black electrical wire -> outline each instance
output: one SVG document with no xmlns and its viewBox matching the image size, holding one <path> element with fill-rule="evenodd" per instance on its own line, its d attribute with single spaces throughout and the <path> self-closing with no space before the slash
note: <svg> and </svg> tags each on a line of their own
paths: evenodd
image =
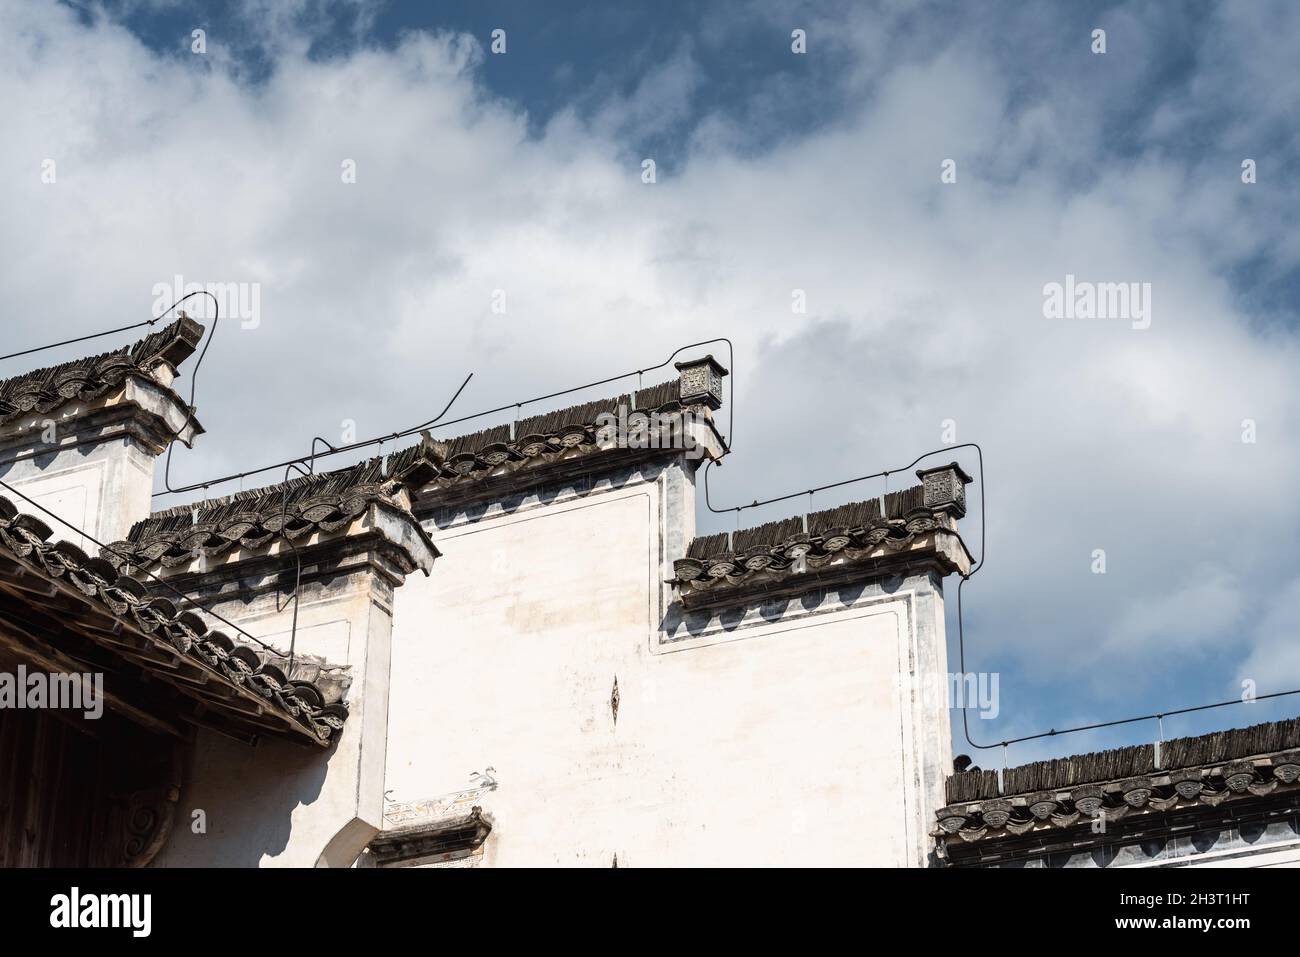
<svg viewBox="0 0 1300 957">
<path fill-rule="evenodd" d="M 1237 699 L 1169 710 L 1138 716 L 1101 722 L 1058 730 L 1052 729 L 1048 731 L 1010 739 L 992 744 L 978 744 L 971 739 L 967 722 L 967 708 L 962 706 L 963 728 L 967 742 L 971 747 L 982 750 L 989 750 L 1034 740 L 1086 731 L 1102 729 L 1185 714 L 1300 694 L 1300 689 L 1284 691 L 1254 696 L 1247 700 Z M 958 612 L 960 665 L 962 673 L 965 674 L 964 655 L 964 642 L 961 607 L 961 588 L 966 580 L 965 575 L 958 584 Z"/>
<path fill-rule="evenodd" d="M 981 498 L 981 523 L 984 515 L 984 491 L 982 450 L 977 443 L 963 443 L 958 445 L 945 446 L 919 455 L 908 465 L 865 475 L 767 499 L 761 501 L 757 500 L 747 505 L 718 508 L 712 506 L 709 494 L 708 475 L 708 467 L 712 464 L 712 460 L 706 463 L 705 474 L 706 507 L 716 514 L 739 512 L 833 489 L 875 478 L 886 478 L 893 474 L 909 471 L 926 458 L 937 455 L 949 454 L 964 448 L 975 448 L 979 459 L 979 479 Z M 972 567 L 972 572 L 983 564 L 983 541 L 980 560 Z"/>
<path fill-rule="evenodd" d="M 5 359 L 30 354 L 63 345 L 71 344 L 155 324 L 188 299 L 198 295 L 208 295 L 214 302 L 214 321 L 191 376 L 191 393 L 185 421 L 172 436 L 173 442 L 192 421 L 197 373 L 209 346 L 219 318 L 219 303 L 215 295 L 205 290 L 198 290 L 183 296 L 153 319 L 107 331 L 27 350 L 0 358 Z M 211 616 L 269 652 L 278 656 L 278 651 L 233 623 L 181 592 L 168 582 L 144 568 L 138 569 L 188 604 Z M 2 480 L 0 486 L 12 493 L 94 544 L 102 551 L 121 559 L 128 568 L 133 567 L 129 557 L 121 554 L 85 531 L 67 521 Z M 172 442 L 168 443 L 168 459 L 169 463 Z"/>
<path fill-rule="evenodd" d="M 959 638 L 959 665 L 961 674 L 966 674 L 964 638 L 963 586 L 985 564 L 986 546 L 986 515 L 982 448 L 976 443 L 965 443 L 924 453 L 902 468 L 887 470 L 810 489 L 754 502 L 748 505 L 720 508 L 712 507 L 709 493 L 708 468 L 712 461 L 706 463 L 704 480 L 706 507 L 717 514 L 742 511 L 852 484 L 873 478 L 885 478 L 898 472 L 908 471 L 925 458 L 968 447 L 976 450 L 979 463 L 981 541 L 979 558 L 968 572 L 961 576 L 957 590 L 957 618 Z M 971 749 L 991 750 L 1029 741 L 1118 726 L 1248 703 L 1240 698 L 1227 701 L 1205 704 L 1061 729 L 1055 729 L 988 744 L 977 743 L 971 738 L 968 717 L 969 707 L 963 704 L 961 708 L 964 738 Z M 1300 694 L 1300 688 L 1252 697 L 1251 702 L 1278 698 Z M 959 534 L 953 531 L 967 553 L 972 554 Z"/>
<path fill-rule="evenodd" d="M 490 409 L 443 422 L 443 418 L 472 378 L 473 372 L 468 376 L 438 416 L 406 429 L 336 447 L 319 438 L 313 441 L 312 451 L 307 455 L 236 473 L 210 479 L 173 489 L 168 481 L 164 491 L 154 493 L 154 497 L 208 489 L 212 486 L 243 479 L 265 472 L 298 464 L 313 463 L 318 459 L 376 445 L 406 437 L 435 426 L 445 427 L 511 410 L 518 410 L 525 406 L 657 370 L 671 363 L 674 358 L 686 350 L 717 343 L 726 343 L 729 351 L 729 361 L 734 367 L 734 348 L 728 338 L 721 337 L 690 344 L 678 348 L 662 363 L 563 390 Z M 734 373 L 730 389 L 729 434 L 723 441 L 725 451 L 729 451 L 730 432 L 734 429 Z M 318 454 L 315 450 L 316 441 L 324 442 L 328 449 Z"/>
<path fill-rule="evenodd" d="M 313 474 L 299 465 L 292 465 L 286 468 L 279 528 L 280 535 L 293 552 L 296 564 L 295 581 L 292 597 L 293 605 L 290 645 L 287 670 L 292 671 L 296 653 L 296 631 L 298 624 L 302 566 L 301 552 L 287 533 L 287 510 L 289 491 L 287 485 L 291 469 L 296 469 L 305 476 Z M 278 583 L 277 581 L 276 614 L 282 613 L 285 606 L 280 604 Z"/>
<path fill-rule="evenodd" d="M 200 290 L 189 293 L 175 302 L 162 314 L 165 315 L 181 303 L 195 295 L 206 295 L 213 300 L 214 314 L 211 328 L 207 330 L 203 347 L 190 374 L 190 396 L 186 408 L 186 419 L 173 435 L 172 440 L 168 443 L 164 475 L 164 485 L 170 488 L 170 467 L 175 441 L 187 427 L 193 424 L 198 373 L 216 332 L 220 319 L 220 305 L 215 295 L 205 290 Z"/>
<path fill-rule="evenodd" d="M 153 325 L 186 300 L 197 295 L 208 295 L 214 302 L 214 319 L 191 375 L 191 387 L 186 419 L 173 435 L 168 447 L 164 479 L 165 491 L 154 493 L 154 497 L 203 489 L 275 469 L 308 464 L 308 474 L 314 473 L 315 459 L 397 440 L 436 425 L 448 426 L 563 396 L 662 368 L 685 350 L 720 342 L 728 345 L 730 370 L 728 435 L 724 437 L 722 458 L 731 453 L 734 441 L 735 383 L 734 347 L 729 338 L 721 337 L 686 345 L 676 350 L 662 363 L 444 422 L 440 421 L 468 384 L 474 373 L 469 374 L 439 415 L 411 428 L 336 448 L 320 437 L 313 439 L 312 451 L 306 456 L 178 488 L 170 486 L 170 468 L 173 442 L 193 421 L 197 375 L 219 323 L 219 303 L 211 291 L 201 290 L 184 295 L 156 318 L 137 323 L 0 356 L 1 361 Z M 963 586 L 984 564 L 986 541 L 982 449 L 972 442 L 924 453 L 902 468 L 883 471 L 743 505 L 725 508 L 712 507 L 707 476 L 714 460 L 710 459 L 705 468 L 706 507 L 716 514 L 743 511 L 872 479 L 907 471 L 927 457 L 967 447 L 975 447 L 979 460 L 981 504 L 981 546 L 979 559 L 957 584 L 957 609 L 960 669 L 965 674 Z M 967 744 L 978 750 L 989 750 L 1039 739 L 1118 726 L 1248 703 L 1241 698 L 1027 735 L 990 744 L 979 744 L 970 737 L 967 706 L 962 707 L 963 731 Z M 161 579 L 145 571 L 182 598 L 274 653 L 273 649 L 231 623 L 188 598 Z M 113 554 L 108 548 L 1 481 L 1 485 Z M 1252 702 L 1300 694 L 1300 688 L 1251 697 Z M 314 450 L 318 441 L 326 445 L 327 451 L 319 454 Z M 959 533 L 953 532 L 969 555 L 969 550 Z"/>
<path fill-rule="evenodd" d="M 160 320 L 156 318 L 129 325 L 60 342 L 36 347 L 0 356 L 0 361 L 28 355 L 47 350 L 100 338 L 147 326 L 151 326 Z"/>
</svg>

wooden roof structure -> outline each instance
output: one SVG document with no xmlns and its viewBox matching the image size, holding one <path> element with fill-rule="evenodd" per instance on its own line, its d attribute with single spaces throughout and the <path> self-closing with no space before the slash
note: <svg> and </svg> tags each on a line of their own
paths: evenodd
<svg viewBox="0 0 1300 957">
<path fill-rule="evenodd" d="M 93 558 L 68 541 L 51 541 L 51 528 L 35 516 L 21 511 L 7 498 L 0 496 L 0 652 L 49 673 L 103 673 L 105 706 L 154 732 L 185 738 L 185 725 L 203 726 L 247 741 L 265 733 L 318 747 L 327 747 L 342 728 L 348 711 L 342 702 L 329 702 L 316 684 L 287 677 L 270 656 L 209 628 L 198 613 L 152 591 L 141 580 L 118 572 L 105 558 Z"/>
</svg>

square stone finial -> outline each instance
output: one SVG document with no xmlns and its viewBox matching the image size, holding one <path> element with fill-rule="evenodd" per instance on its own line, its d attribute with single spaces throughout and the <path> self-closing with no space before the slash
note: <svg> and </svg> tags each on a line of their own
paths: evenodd
<svg viewBox="0 0 1300 957">
<path fill-rule="evenodd" d="M 925 469 L 918 469 L 916 474 L 922 482 L 923 490 L 923 504 L 930 509 L 947 512 L 959 519 L 966 515 L 966 501 L 965 486 L 974 480 L 955 461 L 948 464 Z"/>
<path fill-rule="evenodd" d="M 675 363 L 675 368 L 679 371 L 680 399 L 683 405 L 694 404 L 707 404 L 711 410 L 718 410 L 723 403 L 722 380 L 729 372 L 710 355 L 698 358 Z"/>
</svg>

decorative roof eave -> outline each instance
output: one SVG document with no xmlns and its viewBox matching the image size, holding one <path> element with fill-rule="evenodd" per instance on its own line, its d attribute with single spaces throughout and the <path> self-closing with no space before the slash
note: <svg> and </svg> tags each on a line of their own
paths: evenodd
<svg viewBox="0 0 1300 957">
<path fill-rule="evenodd" d="M 1041 838 L 1070 834 L 1073 845 L 1088 844 L 1096 821 L 1104 817 L 1107 825 L 1135 826 L 1145 819 L 1159 821 L 1163 815 L 1200 808 L 1241 807 L 1271 796 L 1300 795 L 1300 751 L 1248 761 L 1232 762 L 1221 766 L 1173 771 L 1100 784 L 1081 785 L 1073 789 L 1047 791 L 962 805 L 950 805 L 937 811 L 938 826 L 932 833 L 946 845 L 994 842 L 1025 837 Z"/>
<path fill-rule="evenodd" d="M 328 578 L 356 565 L 349 558 L 368 555 L 365 564 L 395 588 L 417 570 L 428 576 L 441 553 L 418 521 L 405 508 L 377 499 L 365 505 L 365 510 L 329 532 L 319 527 L 306 530 L 287 542 L 280 536 L 254 547 L 230 542 L 215 546 L 201 545 L 190 551 L 178 548 L 160 561 L 152 572 L 187 594 L 205 592 L 235 579 L 256 590 L 258 580 L 270 587 L 279 581 L 278 576 L 296 557 Z M 118 561 L 119 570 L 127 568 L 127 563 Z M 304 582 L 315 576 L 304 575 Z"/>
<path fill-rule="evenodd" d="M 418 492 L 415 508 L 419 512 L 493 498 L 503 498 L 547 483 L 600 473 L 648 460 L 685 455 L 699 460 L 720 458 L 726 445 L 712 417 L 712 407 L 702 399 L 684 404 L 661 386 L 638 393 L 638 401 L 624 418 L 638 437 L 631 442 L 619 434 L 619 427 L 600 417 L 617 414 L 620 400 L 592 403 L 573 411 L 569 423 L 531 431 L 526 420 L 515 431 L 519 438 L 511 438 L 508 426 L 438 444 L 443 455 L 435 475 Z M 646 394 L 654 392 L 653 398 L 669 396 L 664 402 L 646 405 Z M 569 409 L 547 416 L 554 422 L 565 419 Z M 690 449 L 677 439 L 689 436 Z M 680 385 L 673 381 L 663 385 L 676 390 Z M 644 423 L 644 432 L 636 432 L 639 423 Z"/>
<path fill-rule="evenodd" d="M 171 442 L 179 441 L 189 448 L 205 430 L 175 392 L 149 379 L 132 376 L 113 394 L 90 401 L 72 400 L 51 413 L 25 413 L 14 417 L 0 427 L 0 460 L 18 460 L 57 451 L 129 438 L 154 455 L 162 454 Z M 45 432 L 52 422 L 55 429 L 54 443 L 47 442 Z"/>
<path fill-rule="evenodd" d="M 1057 774 L 1062 786 L 975 800 L 951 801 L 956 792 L 996 788 L 996 773 L 976 771 L 960 772 L 948 780 L 949 804 L 937 811 L 934 835 L 945 846 L 1004 841 L 1024 837 L 1045 838 L 1079 832 L 1072 840 L 1089 843 L 1093 822 L 1102 816 L 1108 824 L 1122 822 L 1128 826 L 1169 813 L 1246 804 L 1293 793 L 1300 797 L 1300 718 L 1166 742 L 1161 749 L 1169 768 L 1154 768 L 1154 747 L 1145 745 L 1008 769 L 1007 775 Z M 1080 783 L 1065 783 L 1066 772 L 1090 778 L 1089 769 L 1109 766 L 1145 772 Z M 1267 745 L 1285 745 L 1271 753 L 1264 753 Z M 1216 760 L 1193 761 L 1198 754 Z"/>
<path fill-rule="evenodd" d="M 929 566 L 942 573 L 968 574 L 973 560 L 956 529 L 956 520 L 964 511 L 964 485 L 956 480 L 955 465 L 939 469 L 953 480 L 949 485 L 928 478 L 924 484 L 885 496 L 883 518 L 879 499 L 858 502 L 737 532 L 704 537 L 691 543 L 687 556 L 674 562 L 674 583 L 687 609 L 723 606 L 802 593 L 814 588 L 848 583 L 909 567 Z"/>
<path fill-rule="evenodd" d="M 117 567 L 172 569 L 190 565 L 198 555 L 210 559 L 238 550 L 251 554 L 268 554 L 274 541 L 335 532 L 348 526 L 373 503 L 410 514 L 413 505 L 420 511 L 510 494 L 548 482 L 566 480 L 663 456 L 721 457 L 725 446 L 711 415 L 720 397 L 720 378 L 708 357 L 686 367 L 681 378 L 613 399 L 599 400 L 448 440 L 436 440 L 427 434 L 421 443 L 388 456 L 332 472 L 295 478 L 280 484 L 159 512 L 134 526 L 125 541 L 111 543 L 103 556 Z M 412 564 L 427 572 L 438 551 L 417 521 L 410 531 L 400 531 L 392 522 L 379 522 L 409 551 Z M 687 375 L 703 368 L 703 385 Z"/>
<path fill-rule="evenodd" d="M 58 412 L 66 419 L 69 405 L 78 405 L 88 411 L 110 403 L 126 391 L 131 402 L 147 397 L 146 408 L 169 420 L 177 417 L 159 412 L 168 405 L 180 406 L 180 417 L 170 430 L 174 433 L 185 424 L 186 403 L 171 389 L 177 375 L 177 367 L 194 352 L 203 335 L 204 326 L 183 317 L 130 346 L 109 353 L 74 360 L 0 381 L 0 433 L 24 430 Z M 184 438 L 188 441 L 203 430 L 195 428 Z"/>
<path fill-rule="evenodd" d="M 915 515 L 905 521 L 861 529 L 840 529 L 830 536 L 816 536 L 804 542 L 741 554 L 719 556 L 704 563 L 686 558 L 675 563 L 676 577 L 669 581 L 677 586 L 683 605 L 690 610 L 731 606 L 757 600 L 771 600 L 802 594 L 809 590 L 853 583 L 908 569 L 932 568 L 942 575 L 969 572 L 971 559 L 954 530 L 943 525 L 946 517 Z M 684 581 L 681 575 L 695 576 Z"/>
<path fill-rule="evenodd" d="M 434 457 L 426 444 L 395 454 L 386 461 L 373 459 L 339 471 L 301 478 L 275 486 L 159 512 L 133 527 L 127 540 L 111 543 L 102 556 L 116 567 L 182 569 L 199 559 L 239 561 L 374 532 L 395 546 L 403 557 L 404 574 L 419 569 L 427 575 L 440 552 L 411 512 L 410 486 L 419 487 L 433 467 Z"/>
<path fill-rule="evenodd" d="M 106 560 L 90 557 L 67 541 L 50 542 L 51 529 L 38 518 L 21 512 L 7 499 L 0 496 L 0 588 L 50 618 L 66 621 L 68 628 L 117 657 L 139 667 L 229 723 L 327 747 L 338 734 L 348 714 L 343 702 L 327 703 L 321 689 L 311 682 L 291 680 L 277 667 L 221 632 L 212 632 L 195 612 L 179 610 L 169 599 L 151 595 L 140 580 L 118 573 Z"/>
</svg>

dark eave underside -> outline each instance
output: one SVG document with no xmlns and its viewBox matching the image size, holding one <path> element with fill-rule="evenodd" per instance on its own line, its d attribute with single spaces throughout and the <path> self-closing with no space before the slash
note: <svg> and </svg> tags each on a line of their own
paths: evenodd
<svg viewBox="0 0 1300 957">
<path fill-rule="evenodd" d="M 325 747 L 342 728 L 348 712 L 342 703 L 327 704 L 321 690 L 310 682 L 289 680 L 276 666 L 220 632 L 211 632 L 196 613 L 179 611 L 170 600 L 151 595 L 141 581 L 118 573 L 106 560 L 91 558 L 69 542 L 49 542 L 51 530 L 34 516 L 20 513 L 9 500 L 0 496 L 0 640 L 44 671 L 70 673 L 103 670 L 120 678 L 106 689 L 114 697 L 107 704 L 139 723 L 164 731 L 174 717 L 246 738 L 265 732 Z M 160 683 L 170 688 L 167 696 L 143 692 L 156 705 L 165 702 L 166 710 L 149 709 L 127 690 Z"/>
</svg>

